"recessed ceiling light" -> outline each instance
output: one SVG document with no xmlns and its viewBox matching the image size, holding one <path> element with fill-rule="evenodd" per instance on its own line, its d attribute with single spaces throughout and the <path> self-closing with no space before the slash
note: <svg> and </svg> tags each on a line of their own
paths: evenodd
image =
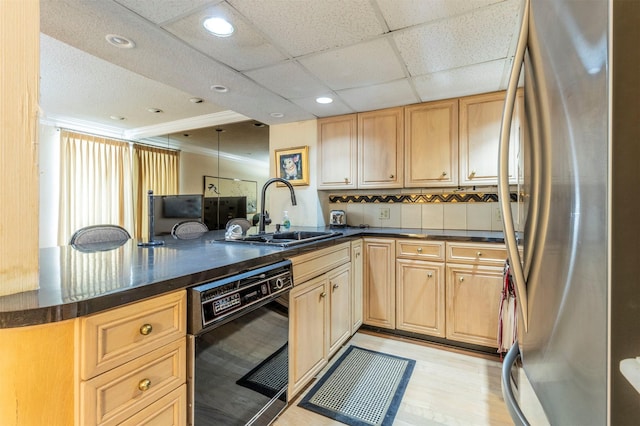
<svg viewBox="0 0 640 426">
<path fill-rule="evenodd" d="M 316 102 L 322 104 L 328 104 L 333 102 L 333 99 L 329 97 L 318 97 L 317 99 L 316 97 Z"/>
<path fill-rule="evenodd" d="M 135 47 L 135 42 L 127 37 L 114 34 L 109 34 L 104 37 L 108 43 L 119 48 L 131 49 Z"/>
<path fill-rule="evenodd" d="M 284 114 L 283 113 L 273 112 L 274 113 L 270 113 L 270 116 L 274 118 L 280 118 L 284 117 Z"/>
<path fill-rule="evenodd" d="M 156 108 L 149 108 L 146 110 L 152 113 L 162 113 L 163 111 L 163 110 Z"/>
<path fill-rule="evenodd" d="M 189 99 L 190 102 L 198 104 L 204 102 L 202 98 L 193 97 Z"/>
<path fill-rule="evenodd" d="M 212 17 L 206 19 L 203 23 L 204 28 L 211 33 L 216 36 L 221 37 L 228 37 L 234 32 L 234 28 L 232 24 L 222 18 L 216 17 Z"/>
<path fill-rule="evenodd" d="M 225 93 L 229 91 L 229 90 L 226 86 L 220 85 L 212 85 L 211 88 L 211 90 L 221 93 Z"/>
<path fill-rule="evenodd" d="M 120 120 L 124 120 L 125 118 L 125 117 L 113 115 L 112 115 L 109 117 L 113 120 L 120 121 Z"/>
</svg>

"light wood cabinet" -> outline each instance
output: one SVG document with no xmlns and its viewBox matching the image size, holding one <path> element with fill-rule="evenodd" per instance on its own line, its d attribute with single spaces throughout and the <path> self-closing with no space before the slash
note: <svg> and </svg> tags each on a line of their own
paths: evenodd
<svg viewBox="0 0 640 426">
<path fill-rule="evenodd" d="M 404 114 L 405 120 L 404 187 L 433 187 L 456 186 L 458 182 L 458 100 L 453 98 L 448 100 L 425 103 L 405 107 Z"/>
<path fill-rule="evenodd" d="M 363 247 L 363 241 L 360 239 L 351 242 L 351 262 L 352 284 L 352 295 L 351 318 L 351 334 L 354 334 L 362 324 L 363 320 Z"/>
<path fill-rule="evenodd" d="M 290 398 L 299 393 L 327 363 L 329 359 L 351 335 L 351 279 L 352 275 L 350 257 L 351 246 L 348 242 L 292 258 L 293 265 L 294 287 L 289 294 L 289 386 L 288 390 Z"/>
<path fill-rule="evenodd" d="M 491 93 L 461 98 L 459 104 L 459 185 L 493 185 L 497 184 L 498 158 L 498 151 L 503 108 L 504 108 L 505 92 Z M 517 117 L 512 123 L 509 154 L 509 181 L 513 184 L 517 183 L 517 148 L 520 144 L 518 140 L 521 134 L 519 130 L 521 118 Z M 516 108 L 516 114 L 523 114 L 522 108 Z M 523 94 L 519 91 L 518 96 L 522 99 Z"/>
<path fill-rule="evenodd" d="M 339 116 L 318 119 L 318 189 L 357 189 L 357 114 Z"/>
<path fill-rule="evenodd" d="M 326 302 L 326 280 L 325 276 L 320 276 L 294 287 L 290 293 L 289 300 L 290 327 L 289 344 L 290 351 L 289 362 L 289 399 L 299 392 L 327 362 L 328 344 L 325 324 L 329 314 L 329 306 Z"/>
<path fill-rule="evenodd" d="M 444 242 L 405 240 L 396 240 L 397 255 L 396 266 L 396 329 L 405 331 L 445 338 L 445 285 Z"/>
<path fill-rule="evenodd" d="M 446 337 L 451 340 L 497 348 L 498 315 L 503 281 L 503 267 L 507 254 L 503 244 L 447 243 L 446 286 L 447 298 Z"/>
<path fill-rule="evenodd" d="M 358 188 L 401 188 L 403 184 L 403 166 L 404 132 L 403 107 L 392 108 L 362 113 L 357 114 L 358 122 Z"/>
<path fill-rule="evenodd" d="M 389 239 L 365 238 L 363 243 L 364 259 L 363 269 L 364 287 L 363 297 L 364 303 L 363 323 L 368 325 L 391 329 L 395 329 L 395 240 Z"/>
<path fill-rule="evenodd" d="M 182 386 L 186 383 L 186 291 L 180 291 L 78 319 L 76 342 L 79 380 L 78 385 L 79 391 L 77 409 L 79 422 L 83 425 L 116 425 L 128 419 Z M 179 410 L 186 414 L 186 402 Z M 186 401 L 186 395 L 178 400 Z M 186 424 L 186 416 L 181 420 Z"/>
<path fill-rule="evenodd" d="M 328 324 L 330 337 L 328 355 L 326 356 L 331 357 L 351 335 L 351 265 L 348 263 L 327 274 L 327 278 L 326 291 L 329 296 L 330 310 L 330 316 Z"/>
</svg>

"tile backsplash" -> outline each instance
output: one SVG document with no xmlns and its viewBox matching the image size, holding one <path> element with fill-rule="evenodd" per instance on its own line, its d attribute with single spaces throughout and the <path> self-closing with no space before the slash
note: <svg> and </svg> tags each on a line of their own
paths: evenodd
<svg viewBox="0 0 640 426">
<path fill-rule="evenodd" d="M 503 231 L 501 215 L 496 193 L 439 193 L 435 194 L 351 195 L 328 195 L 328 210 L 338 209 L 346 212 L 348 225 L 355 226 L 364 224 L 374 227 L 471 230 Z M 517 202 L 517 194 L 512 192 L 511 197 L 512 212 L 516 228 L 521 229 L 522 227 L 518 218 L 522 216 L 521 211 L 522 206 Z"/>
</svg>

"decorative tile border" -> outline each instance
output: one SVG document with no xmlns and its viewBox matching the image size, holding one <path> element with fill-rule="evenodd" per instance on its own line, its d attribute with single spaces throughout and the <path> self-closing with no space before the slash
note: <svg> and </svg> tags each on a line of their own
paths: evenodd
<svg viewBox="0 0 640 426">
<path fill-rule="evenodd" d="M 329 202 L 332 203 L 477 203 L 498 202 L 498 193 L 438 193 L 436 194 L 407 194 L 385 195 L 329 195 Z M 510 196 L 511 203 L 518 201 L 518 193 L 511 191 Z"/>
</svg>

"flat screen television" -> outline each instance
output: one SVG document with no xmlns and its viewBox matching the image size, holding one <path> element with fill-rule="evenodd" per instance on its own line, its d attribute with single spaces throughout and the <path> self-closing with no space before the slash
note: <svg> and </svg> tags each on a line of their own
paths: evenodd
<svg viewBox="0 0 640 426">
<path fill-rule="evenodd" d="M 166 235 L 170 234 L 173 226 L 177 223 L 184 220 L 202 220 L 203 216 L 203 194 L 191 194 L 187 195 L 153 195 L 154 207 L 154 235 Z"/>
<path fill-rule="evenodd" d="M 247 218 L 247 207 L 246 209 L 247 199 L 246 195 L 241 197 L 204 197 L 204 207 L 203 220 L 204 222 L 210 230 L 225 229 L 228 221 L 234 218 Z"/>
</svg>

